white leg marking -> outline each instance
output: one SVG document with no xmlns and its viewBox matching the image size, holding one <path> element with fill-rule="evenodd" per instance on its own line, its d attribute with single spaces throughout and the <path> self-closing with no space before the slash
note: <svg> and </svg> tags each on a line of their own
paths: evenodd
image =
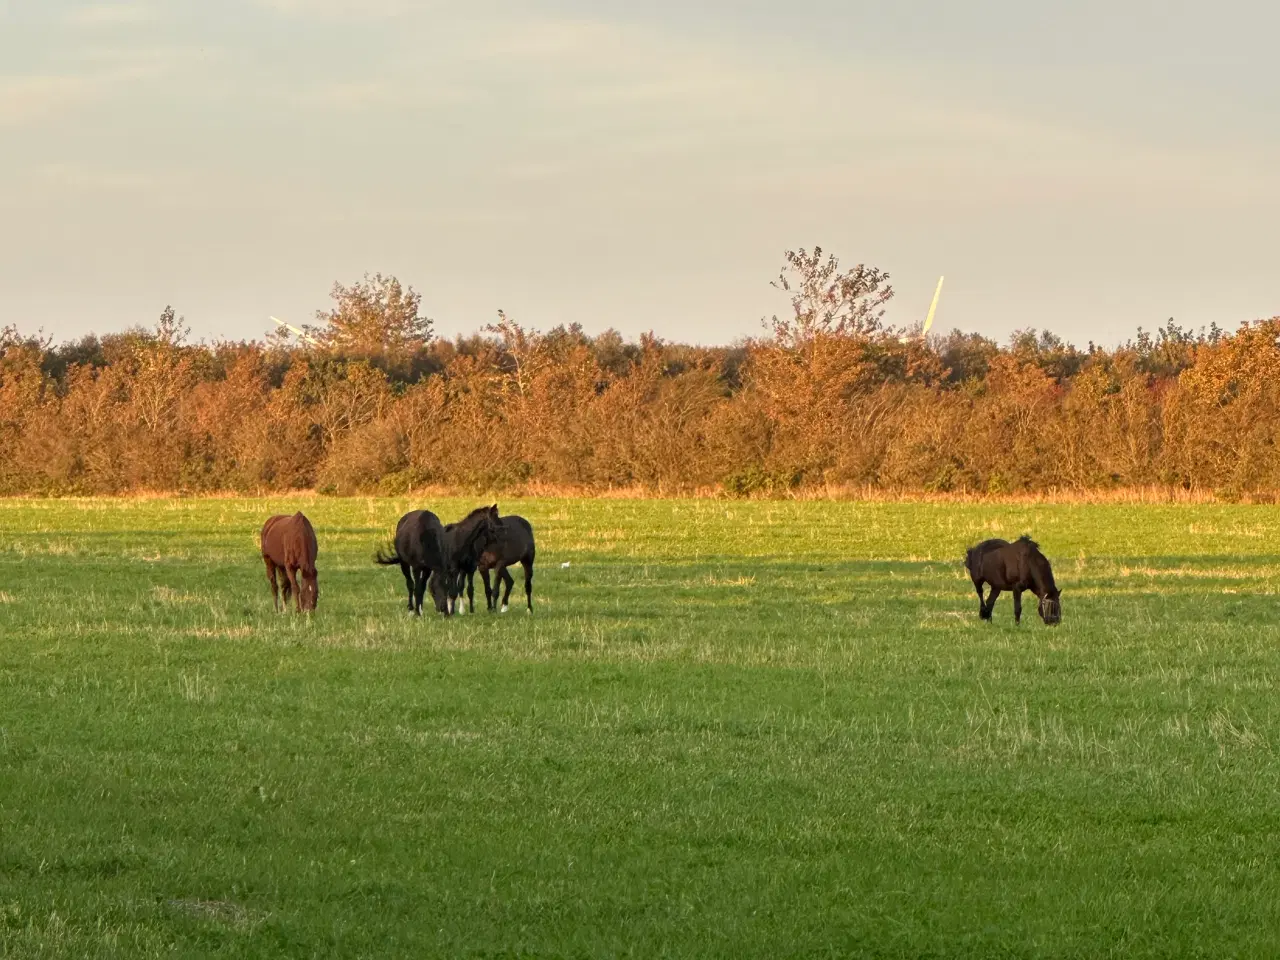
<svg viewBox="0 0 1280 960">
<path fill-rule="evenodd" d="M 504 614 L 509 611 L 508 610 L 508 606 L 509 605 L 503 604 L 501 608 L 500 612 Z"/>
</svg>

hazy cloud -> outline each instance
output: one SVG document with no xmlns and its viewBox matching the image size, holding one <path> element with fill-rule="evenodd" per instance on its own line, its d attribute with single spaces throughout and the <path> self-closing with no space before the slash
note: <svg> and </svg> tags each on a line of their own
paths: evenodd
<svg viewBox="0 0 1280 960">
<path fill-rule="evenodd" d="M 396 17 L 415 12 L 421 12 L 427 4 L 414 2 L 410 0 L 253 0 L 260 6 L 276 12 L 297 17 L 312 17 L 346 19 L 383 18 Z"/>
<path fill-rule="evenodd" d="M 101 92 L 99 85 L 92 77 L 43 75 L 0 78 L 0 124 L 13 124 L 41 118 L 92 99 Z"/>
<path fill-rule="evenodd" d="M 122 2 L 120 3 L 102 3 L 75 7 L 65 15 L 64 22 L 73 27 L 97 27 L 135 24 L 155 20 L 158 16 L 158 9 L 154 4 L 139 2 Z"/>
<path fill-rule="evenodd" d="M 48 326 L 60 314 L 51 286 L 107 305 L 152 297 L 159 281 L 199 328 L 202 303 L 225 314 L 238 299 L 270 297 L 277 312 L 307 316 L 335 281 L 382 268 L 425 291 L 443 330 L 463 329 L 499 301 L 532 322 L 578 321 L 723 341 L 749 331 L 772 304 L 768 285 L 785 247 L 814 244 L 891 271 L 906 314 L 926 308 L 939 272 L 949 276 L 937 322 L 1000 334 L 1020 325 L 1050 326 L 1077 340 L 1169 316 L 1223 324 L 1280 307 L 1271 225 L 1280 213 L 1280 131 L 1267 121 L 1277 105 L 1262 29 L 1238 40 L 1234 26 L 1171 12 L 1154 30 L 1145 0 L 1085 0 L 1084 11 L 984 0 L 963 9 L 935 0 L 910 5 L 814 0 L 802 19 L 772 1 L 473 0 L 465 5 L 397 0 L 244 0 L 66 5 L 29 5 L 0 32 L 0 125 L 26 128 L 0 151 L 0 200 L 18 227 L 0 238 L 0 289 Z M 1269 5 L 1223 0 L 1224 12 L 1266 25 L 1278 16 Z M 1090 312 L 1080 313 L 1081 277 L 1088 277 Z M 1202 269 L 1216 277 L 1211 287 L 1185 282 Z M 113 313 L 73 310 L 106 327 Z M 86 272 L 66 283 L 69 259 Z"/>
</svg>

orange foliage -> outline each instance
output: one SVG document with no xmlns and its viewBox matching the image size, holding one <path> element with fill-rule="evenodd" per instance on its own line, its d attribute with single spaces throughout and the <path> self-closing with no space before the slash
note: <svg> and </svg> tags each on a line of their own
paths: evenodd
<svg viewBox="0 0 1280 960">
<path fill-rule="evenodd" d="M 1008 349 L 959 333 L 929 342 L 880 329 L 876 309 L 890 294 L 872 270 L 845 280 L 815 254 L 794 260 L 822 281 L 796 284 L 796 322 L 774 320 L 773 336 L 733 349 L 674 346 L 649 335 L 628 344 L 611 331 L 593 339 L 575 327 L 536 334 L 505 318 L 484 337 L 440 343 L 386 362 L 370 350 L 348 355 L 334 348 L 255 344 L 183 345 L 169 311 L 156 335 L 137 332 L 55 348 L 6 328 L 0 335 L 0 493 L 117 493 L 143 490 L 260 492 L 311 487 L 336 493 L 402 493 L 412 489 L 696 492 L 808 496 L 836 490 L 1025 496 L 1052 490 L 1081 495 L 1126 489 L 1177 490 L 1192 496 L 1259 497 L 1280 486 L 1280 317 L 1248 325 L 1235 334 L 1192 337 L 1172 327 L 1114 350 L 1077 351 L 1048 334 L 1020 333 Z"/>
</svg>

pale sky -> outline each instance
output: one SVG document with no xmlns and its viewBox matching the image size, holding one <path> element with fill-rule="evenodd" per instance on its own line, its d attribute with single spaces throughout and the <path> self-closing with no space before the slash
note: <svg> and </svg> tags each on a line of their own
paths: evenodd
<svg viewBox="0 0 1280 960">
<path fill-rule="evenodd" d="M 261 338 L 272 314 L 300 325 L 329 304 L 330 285 L 382 270 L 417 288 L 441 335 L 475 331 L 498 310 L 541 330 L 563 322 L 712 344 L 761 333 L 760 318 L 786 307 L 770 286 L 787 248 L 821 246 L 850 266 L 861 261 L 886 269 L 897 292 L 888 319 L 903 325 L 922 320 L 940 273 L 947 277 L 935 325 L 1006 338 L 1017 327 L 1049 328 L 1075 343 L 1116 341 L 1173 316 L 1185 325 L 1236 324 L 1280 313 L 1280 83 L 1275 68 L 1280 6 L 1267 0 L 1083 0 L 1054 4 L 1009 0 L 810 0 L 792 12 L 776 0 L 428 0 L 142 0 L 110 3 L 0 0 L 0 321 L 63 339 L 153 322 L 170 302 L 200 337 Z"/>
</svg>

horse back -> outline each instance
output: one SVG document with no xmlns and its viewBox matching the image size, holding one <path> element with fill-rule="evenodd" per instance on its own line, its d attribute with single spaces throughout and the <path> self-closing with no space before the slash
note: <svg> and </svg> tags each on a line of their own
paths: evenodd
<svg viewBox="0 0 1280 960">
<path fill-rule="evenodd" d="M 318 551 L 318 542 L 313 526 L 307 517 L 302 512 L 297 512 L 292 518 L 293 526 L 291 542 L 299 566 L 308 572 L 314 572 Z"/>
<path fill-rule="evenodd" d="M 309 520 L 304 514 L 298 512 L 291 516 L 274 515 L 265 522 L 261 534 L 262 555 L 280 566 L 295 566 L 310 572 L 314 570 L 318 549 L 318 544 L 314 529 Z"/>
<path fill-rule="evenodd" d="M 437 516 L 429 510 L 416 510 L 404 515 L 397 526 L 395 544 L 397 553 L 401 561 L 415 567 L 436 567 L 441 566 L 445 552 L 445 528 Z"/>
<path fill-rule="evenodd" d="M 486 554 L 496 559 L 499 555 L 504 563 L 514 563 L 533 560 L 535 552 L 535 541 L 532 526 L 526 519 L 518 515 L 508 514 L 500 518 L 501 531 L 498 543 L 487 550 Z"/>
<path fill-rule="evenodd" d="M 973 577 L 982 577 L 990 567 L 990 558 L 1006 547 L 1011 546 L 1007 541 L 997 538 L 993 538 L 981 542 L 966 551 L 965 567 Z"/>
<path fill-rule="evenodd" d="M 261 548 L 263 556 L 269 558 L 278 563 L 283 562 L 283 530 L 280 524 L 289 518 L 282 515 L 273 515 L 266 520 L 262 528 L 260 535 Z"/>
</svg>

